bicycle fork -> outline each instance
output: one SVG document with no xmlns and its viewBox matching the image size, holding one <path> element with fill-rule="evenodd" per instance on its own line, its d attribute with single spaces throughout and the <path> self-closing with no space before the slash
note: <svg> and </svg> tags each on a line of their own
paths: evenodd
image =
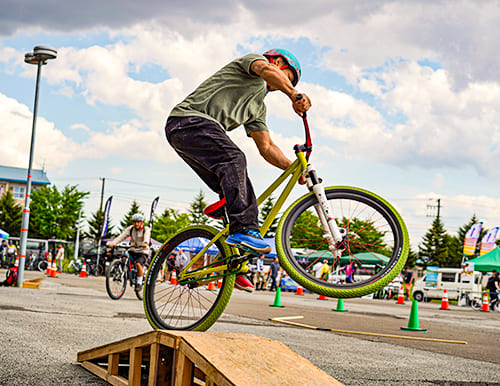
<svg viewBox="0 0 500 386">
<path fill-rule="evenodd" d="M 328 202 L 322 180 L 318 177 L 315 169 L 312 165 L 308 163 L 304 173 L 306 178 L 308 188 L 314 193 L 318 201 L 318 204 L 314 205 L 314 207 L 322 225 L 324 232 L 324 237 L 329 245 L 329 249 L 334 253 L 335 257 L 339 257 L 345 248 L 343 242 L 346 236 L 346 230 L 338 226 L 333 216 L 333 210 Z"/>
</svg>

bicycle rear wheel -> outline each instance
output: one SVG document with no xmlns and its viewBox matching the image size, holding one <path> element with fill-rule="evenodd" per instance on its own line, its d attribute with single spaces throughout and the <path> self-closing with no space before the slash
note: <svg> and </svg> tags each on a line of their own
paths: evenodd
<svg viewBox="0 0 500 386">
<path fill-rule="evenodd" d="M 144 292 L 144 304 L 146 315 L 151 326 L 155 329 L 189 330 L 204 331 L 215 323 L 224 310 L 228 303 L 234 287 L 235 275 L 226 271 L 219 273 L 225 275 L 219 279 L 220 285 L 213 281 L 210 286 L 199 282 L 205 280 L 209 277 L 206 273 L 190 279 L 182 280 L 177 279 L 178 284 L 173 280 L 165 280 L 165 264 L 168 256 L 172 253 L 176 253 L 180 250 L 191 258 L 203 248 L 218 232 L 215 228 L 200 225 L 186 228 L 175 235 L 164 244 L 150 264 L 146 278 Z M 210 265 L 216 265 L 230 255 L 231 249 L 220 239 L 212 245 L 202 257 L 189 268 L 188 272 L 199 270 Z"/>
<path fill-rule="evenodd" d="M 111 299 L 116 300 L 120 299 L 124 294 L 126 289 L 127 281 L 127 277 L 126 268 L 120 259 L 114 261 L 108 268 L 106 272 L 106 290 Z"/>
<path fill-rule="evenodd" d="M 347 187 L 329 187 L 324 190 L 338 225 L 346 231 L 344 242 L 345 250 L 338 256 L 330 249 L 315 208 L 318 203 L 316 196 L 310 193 L 300 198 L 284 213 L 278 226 L 276 238 L 278 256 L 281 264 L 293 279 L 312 291 L 326 296 L 342 298 L 358 297 L 377 291 L 389 283 L 403 269 L 409 250 L 409 239 L 405 224 L 399 214 L 387 201 L 372 193 L 362 189 Z M 326 260 L 330 270 L 322 278 L 318 277 L 319 268 L 318 264 Z M 346 277 L 346 267 L 352 262 L 356 272 L 352 277 Z"/>
</svg>

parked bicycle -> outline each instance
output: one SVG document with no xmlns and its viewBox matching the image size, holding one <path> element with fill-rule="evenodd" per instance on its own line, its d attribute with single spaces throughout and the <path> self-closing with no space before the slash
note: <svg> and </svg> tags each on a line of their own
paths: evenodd
<svg viewBox="0 0 500 386">
<path fill-rule="evenodd" d="M 75 260 L 73 259 L 64 265 L 63 269 L 65 272 L 72 273 L 79 275 L 81 271 L 82 267 L 82 263 L 81 259 Z"/>
<path fill-rule="evenodd" d="M 482 306 L 482 302 L 480 298 L 470 296 L 470 293 L 466 292 L 462 292 L 459 297 L 458 304 L 460 306 L 469 306 L 473 309 L 476 310 L 480 310 Z"/>
<path fill-rule="evenodd" d="M 128 281 L 130 282 L 130 286 L 134 289 L 136 296 L 139 300 L 143 300 L 143 290 L 138 291 L 136 290 L 137 276 L 137 269 L 133 260 L 126 251 L 122 258 L 114 260 L 106 269 L 106 290 L 111 299 L 116 300 L 120 299 L 125 293 Z M 148 258 L 144 267 L 144 277 L 147 272 L 147 266 L 149 265 L 150 259 Z"/>
<path fill-rule="evenodd" d="M 409 239 L 406 227 L 400 215 L 387 201 L 375 194 L 363 189 L 344 186 L 324 187 L 313 166 L 308 161 L 313 148 L 307 119 L 304 113 L 305 144 L 295 146 L 296 160 L 257 199 L 259 206 L 283 183 L 289 179 L 281 194 L 261 227 L 261 233 L 265 234 L 301 176 L 305 175 L 309 192 L 295 201 L 283 214 L 277 227 L 275 240 L 277 253 L 281 266 L 294 280 L 310 291 L 327 296 L 341 298 L 357 297 L 374 292 L 388 284 L 403 269 L 409 250 Z M 154 329 L 206 330 L 220 317 L 229 301 L 233 290 L 236 274 L 247 271 L 246 261 L 254 256 L 227 245 L 224 241 L 229 231 L 228 221 L 224 219 L 225 228 L 221 230 L 205 225 L 196 225 L 185 228 L 166 241 L 152 261 L 145 281 L 144 304 L 147 319 Z M 362 270 L 365 256 L 376 259 L 380 269 L 365 272 L 357 282 L 349 283 L 342 280 L 334 281 L 323 281 L 299 263 L 298 251 L 306 255 L 314 253 L 330 254 L 333 261 L 331 272 L 342 270 L 351 261 L 355 261 Z M 181 249 L 190 255 L 190 261 L 177 275 L 177 285 L 161 280 L 167 257 L 172 253 L 176 253 Z M 206 287 L 210 282 L 219 282 L 217 286 Z"/>
</svg>

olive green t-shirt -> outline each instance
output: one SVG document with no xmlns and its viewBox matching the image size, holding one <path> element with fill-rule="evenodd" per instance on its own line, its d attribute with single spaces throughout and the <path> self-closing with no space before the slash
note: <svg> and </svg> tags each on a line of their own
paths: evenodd
<svg viewBox="0 0 500 386">
<path fill-rule="evenodd" d="M 243 124 L 248 135 L 253 131 L 267 131 L 266 118 L 266 107 L 264 103 L 264 99 L 267 93 L 267 85 L 263 79 L 251 71 L 251 64 L 257 60 L 268 60 L 264 56 L 257 54 L 248 54 L 229 63 L 205 81 L 183 101 L 174 107 L 170 115 L 175 117 L 198 116 L 213 120 L 220 124 L 224 130 L 229 131 Z"/>
</svg>

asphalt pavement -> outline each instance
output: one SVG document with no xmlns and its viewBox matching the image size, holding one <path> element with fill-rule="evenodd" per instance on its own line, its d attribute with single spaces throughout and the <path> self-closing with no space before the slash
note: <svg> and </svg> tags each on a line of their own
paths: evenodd
<svg viewBox="0 0 500 386">
<path fill-rule="evenodd" d="M 409 333 L 399 330 L 409 322 L 410 303 L 397 306 L 394 301 L 359 299 L 345 299 L 344 306 L 350 312 L 340 313 L 333 312 L 337 300 L 320 301 L 312 294 L 300 296 L 283 292 L 281 300 L 285 308 L 280 309 L 268 307 L 274 300 L 274 293 L 266 292 L 247 293 L 235 291 L 227 310 L 219 321 L 208 332 L 248 333 L 280 341 L 344 384 L 351 385 L 500 385 L 499 367 L 500 359 L 499 337 L 500 327 L 500 312 L 486 313 L 451 306 L 449 311 L 441 311 L 437 303 L 419 304 L 419 318 L 421 327 L 429 329 L 427 333 Z M 102 385 L 106 383 L 84 369 L 76 361 L 77 352 L 149 331 L 152 331 L 145 317 L 142 304 L 129 288 L 122 300 L 114 301 L 106 295 L 103 277 L 82 278 L 67 274 L 60 274 L 58 278 L 44 278 L 40 289 L 14 288 L 0 287 L 0 385 Z M 410 341 L 402 339 L 328 332 L 290 326 L 270 321 L 270 317 L 304 316 L 298 322 L 318 327 L 375 333 L 465 341 L 469 344 Z M 27 271 L 24 279 L 45 276 L 40 273 Z M 274 354 L 263 352 L 263 358 Z M 4 271 L 0 270 L 0 277 L 4 277 Z"/>
</svg>

